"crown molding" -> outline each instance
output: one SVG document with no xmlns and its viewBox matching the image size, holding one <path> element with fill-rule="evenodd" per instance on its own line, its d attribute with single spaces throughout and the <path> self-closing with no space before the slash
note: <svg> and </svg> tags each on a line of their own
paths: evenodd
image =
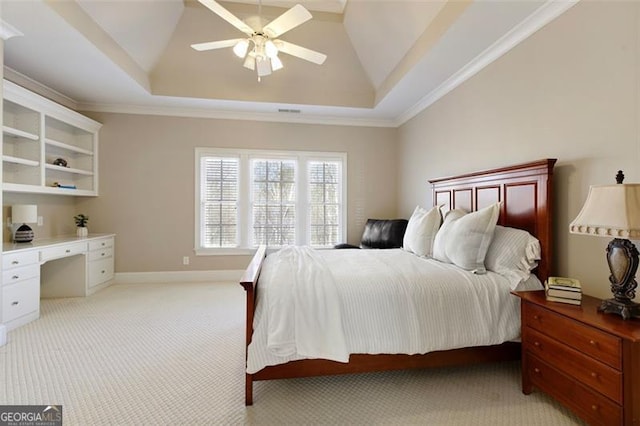
<svg viewBox="0 0 640 426">
<path fill-rule="evenodd" d="M 314 115 L 278 113 L 233 111 L 202 108 L 189 108 L 173 106 L 145 106 L 110 104 L 78 104 L 78 109 L 82 111 L 113 113 L 183 117 L 196 118 L 207 118 L 231 120 L 239 120 L 301 124 L 314 124 L 344 126 L 373 127 L 397 127 L 392 119 L 379 119 L 346 117 L 323 115 Z"/>
<path fill-rule="evenodd" d="M 484 68 L 512 49 L 527 38 L 565 12 L 581 0 L 549 0 L 528 17 L 499 39 L 454 74 L 395 119 L 393 124 L 398 128 L 454 89 L 472 77 Z"/>
<path fill-rule="evenodd" d="M 3 73 L 4 79 L 38 94 L 46 98 L 73 110 L 77 110 L 78 105 L 77 101 L 23 74 L 7 66 L 4 66 Z"/>
</svg>

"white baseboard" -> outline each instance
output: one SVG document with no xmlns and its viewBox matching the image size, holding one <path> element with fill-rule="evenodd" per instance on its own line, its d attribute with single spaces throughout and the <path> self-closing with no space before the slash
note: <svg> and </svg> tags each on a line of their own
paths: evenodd
<svg viewBox="0 0 640 426">
<path fill-rule="evenodd" d="M 182 282 L 238 282 L 243 274 L 244 270 L 211 270 L 207 271 L 178 271 L 146 272 L 116 273 L 114 280 L 115 284 L 130 283 L 159 283 Z"/>
<path fill-rule="evenodd" d="M 0 324 L 0 347 L 5 345 L 7 342 L 7 333 L 6 328 L 4 325 Z"/>
</svg>

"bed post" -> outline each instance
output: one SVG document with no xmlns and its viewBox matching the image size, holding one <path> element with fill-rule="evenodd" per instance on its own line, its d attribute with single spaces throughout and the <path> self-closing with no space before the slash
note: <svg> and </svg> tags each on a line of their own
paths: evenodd
<svg viewBox="0 0 640 426">
<path fill-rule="evenodd" d="M 266 255 L 266 246 L 262 245 L 257 250 L 253 258 L 244 273 L 240 281 L 240 285 L 246 290 L 246 328 L 245 371 L 248 351 L 248 347 L 251 341 L 253 329 L 253 319 L 255 307 L 257 284 L 263 261 Z M 253 404 L 253 376 L 245 372 L 245 405 L 249 406 Z"/>
</svg>

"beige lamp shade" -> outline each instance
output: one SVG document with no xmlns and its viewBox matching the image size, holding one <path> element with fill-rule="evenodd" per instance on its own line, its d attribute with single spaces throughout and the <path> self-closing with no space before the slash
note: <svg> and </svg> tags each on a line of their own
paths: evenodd
<svg viewBox="0 0 640 426">
<path fill-rule="evenodd" d="M 37 223 L 37 205 L 12 205 L 12 222 L 16 224 L 23 223 Z"/>
<path fill-rule="evenodd" d="M 613 238 L 634 239 L 640 239 L 640 184 L 617 184 L 615 185 L 603 185 L 591 186 L 587 199 L 582 209 L 570 226 L 570 232 L 576 234 L 586 234 Z"/>
</svg>

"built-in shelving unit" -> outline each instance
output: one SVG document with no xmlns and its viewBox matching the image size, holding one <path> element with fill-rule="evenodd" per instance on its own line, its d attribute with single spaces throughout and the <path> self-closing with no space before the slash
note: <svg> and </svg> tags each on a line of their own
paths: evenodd
<svg viewBox="0 0 640 426">
<path fill-rule="evenodd" d="M 3 191 L 59 194 L 85 196 L 98 196 L 98 134 L 101 124 L 65 107 L 27 90 L 11 82 L 4 80 L 3 121 L 3 150 L 2 154 L 3 168 Z M 59 159 L 66 161 L 66 166 L 53 164 Z"/>
</svg>

